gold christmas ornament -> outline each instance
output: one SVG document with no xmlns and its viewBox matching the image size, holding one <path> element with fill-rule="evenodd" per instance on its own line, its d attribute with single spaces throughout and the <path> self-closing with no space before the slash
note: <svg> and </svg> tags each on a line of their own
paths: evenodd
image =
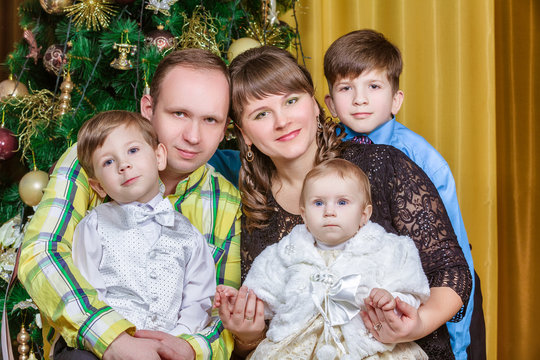
<svg viewBox="0 0 540 360">
<path fill-rule="evenodd" d="M 19 360 L 28 360 L 28 354 L 30 350 L 30 346 L 28 344 L 30 337 L 23 324 L 20 331 L 17 335 L 17 343 L 19 344 L 18 349 L 19 356 Z"/>
<path fill-rule="evenodd" d="M 28 91 L 27 87 L 22 83 L 13 79 L 13 76 L 10 74 L 8 78 L 0 83 L 0 100 L 1 100 L 9 96 L 17 97 L 27 95 Z"/>
<path fill-rule="evenodd" d="M 39 0 L 40 4 L 45 11 L 50 14 L 54 14 L 56 15 L 61 14 L 65 11 L 68 6 L 72 5 L 73 1 L 74 0 Z"/>
<path fill-rule="evenodd" d="M 197 5 L 194 10 L 191 18 L 187 18 L 184 16 L 185 21 L 182 30 L 182 34 L 178 40 L 178 46 L 181 48 L 195 48 L 206 49 L 219 56 L 221 53 L 215 38 L 218 32 L 218 30 L 214 24 L 215 18 L 201 6 Z"/>
<path fill-rule="evenodd" d="M 129 70 L 133 68 L 133 64 L 131 62 L 128 58 L 128 54 L 134 56 L 137 50 L 137 45 L 132 45 L 128 43 L 115 43 L 112 48 L 118 50 L 119 53 L 119 57 L 114 59 L 111 63 L 110 66 L 116 69 L 123 70 Z"/>
<path fill-rule="evenodd" d="M 254 39 L 247 37 L 241 38 L 233 41 L 229 48 L 227 53 L 227 57 L 230 63 L 237 55 L 249 49 L 258 47 L 262 46 L 260 42 Z"/>
<path fill-rule="evenodd" d="M 61 93 L 59 97 L 59 101 L 57 106 L 55 110 L 55 115 L 59 117 L 67 113 L 71 108 L 71 93 L 74 87 L 72 80 L 68 71 L 60 87 Z"/>
<path fill-rule="evenodd" d="M 112 16 L 116 14 L 116 7 L 114 3 L 109 0 L 81 0 L 79 2 L 66 8 L 67 16 L 73 16 L 72 21 L 79 27 L 85 26 L 87 30 L 99 31 L 102 28 L 108 28 Z"/>
<path fill-rule="evenodd" d="M 47 173 L 43 171 L 39 170 L 33 170 L 22 177 L 19 183 L 19 194 L 21 198 L 24 203 L 30 206 L 34 206 L 38 205 L 43 195 L 43 191 L 46 186 L 48 182 L 49 177 Z"/>
</svg>

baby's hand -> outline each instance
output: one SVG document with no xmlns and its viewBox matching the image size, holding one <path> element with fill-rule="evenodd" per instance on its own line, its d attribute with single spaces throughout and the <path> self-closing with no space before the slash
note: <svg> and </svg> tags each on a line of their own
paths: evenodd
<svg viewBox="0 0 540 360">
<path fill-rule="evenodd" d="M 232 313 L 236 300 L 238 292 L 235 288 L 223 285 L 218 285 L 216 289 L 216 293 L 215 294 L 213 308 L 220 308 L 225 305 L 228 311 Z"/>
<path fill-rule="evenodd" d="M 391 293 L 384 289 L 378 288 L 373 288 L 368 298 L 369 300 L 369 304 L 375 308 L 378 308 L 384 311 L 388 311 L 396 309 L 396 302 L 394 298 Z"/>
</svg>

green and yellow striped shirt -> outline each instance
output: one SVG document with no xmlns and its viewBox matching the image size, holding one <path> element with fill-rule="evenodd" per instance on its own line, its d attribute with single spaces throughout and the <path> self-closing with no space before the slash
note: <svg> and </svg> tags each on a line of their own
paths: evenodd
<svg viewBox="0 0 540 360">
<path fill-rule="evenodd" d="M 96 292 L 73 265 L 71 249 L 73 233 L 76 226 L 87 211 L 103 202 L 90 187 L 86 174 L 77 161 L 75 144 L 65 152 L 55 167 L 38 208 L 29 225 L 23 242 L 18 277 L 41 311 L 43 326 L 45 359 L 49 358 L 52 344 L 61 334 L 69 346 L 91 351 L 101 358 L 105 350 L 122 331 L 133 333 L 135 329 L 133 325 L 99 299 Z M 210 166 L 206 165 L 199 168 L 177 185 L 175 194 L 168 197 L 175 208 L 188 218 L 203 235 L 212 249 L 216 268 L 216 283 L 238 288 L 240 284 L 240 230 L 241 202 L 238 190 Z M 214 316 L 210 325 L 200 333 L 181 336 L 194 348 L 198 359 L 229 359 L 234 341 L 228 331 L 224 331 L 218 317 Z"/>
</svg>

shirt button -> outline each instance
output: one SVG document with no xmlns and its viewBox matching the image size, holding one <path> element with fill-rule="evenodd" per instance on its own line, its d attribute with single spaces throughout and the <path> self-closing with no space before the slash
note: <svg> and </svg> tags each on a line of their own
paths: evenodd
<svg viewBox="0 0 540 360">
<path fill-rule="evenodd" d="M 152 321 L 156 321 L 157 319 L 157 315 L 153 314 L 155 315 L 152 315 L 151 319 Z"/>
<path fill-rule="evenodd" d="M 157 278 L 157 274 L 153 271 L 152 271 L 149 276 L 150 276 L 151 279 L 155 279 Z"/>
<path fill-rule="evenodd" d="M 155 251 L 153 251 L 149 253 L 149 258 L 151 259 L 155 259 L 156 255 Z"/>
<path fill-rule="evenodd" d="M 153 301 L 157 301 L 158 299 L 158 295 L 153 295 L 152 298 Z"/>
</svg>

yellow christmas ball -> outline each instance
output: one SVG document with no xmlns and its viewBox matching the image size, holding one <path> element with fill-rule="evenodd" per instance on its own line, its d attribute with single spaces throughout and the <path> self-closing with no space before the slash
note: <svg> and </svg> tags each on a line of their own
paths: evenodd
<svg viewBox="0 0 540 360">
<path fill-rule="evenodd" d="M 61 14 L 65 11 L 66 7 L 67 7 L 73 4 L 73 0 L 40 0 L 40 4 L 45 11 L 50 14 L 57 14 L 55 15 Z"/>
<path fill-rule="evenodd" d="M 231 61 L 238 55 L 249 49 L 259 47 L 262 45 L 256 40 L 251 38 L 245 37 L 246 38 L 241 38 L 233 41 L 229 48 L 227 55 L 228 60 Z"/>
<path fill-rule="evenodd" d="M 290 26 L 294 28 L 296 26 L 296 22 L 294 18 L 294 13 L 292 8 L 285 12 L 278 15 L 278 20 L 281 22 L 283 22 Z"/>
<path fill-rule="evenodd" d="M 24 175 L 21 179 L 19 183 L 19 194 L 23 202 L 29 206 L 33 206 L 38 205 L 43 195 L 43 191 L 47 184 L 49 179 L 48 173 L 40 170 L 34 170 Z"/>
<path fill-rule="evenodd" d="M 17 81 L 10 78 L 0 82 L 0 100 L 8 96 L 22 96 L 28 94 L 28 90 L 26 86 L 22 83 Z"/>
</svg>

